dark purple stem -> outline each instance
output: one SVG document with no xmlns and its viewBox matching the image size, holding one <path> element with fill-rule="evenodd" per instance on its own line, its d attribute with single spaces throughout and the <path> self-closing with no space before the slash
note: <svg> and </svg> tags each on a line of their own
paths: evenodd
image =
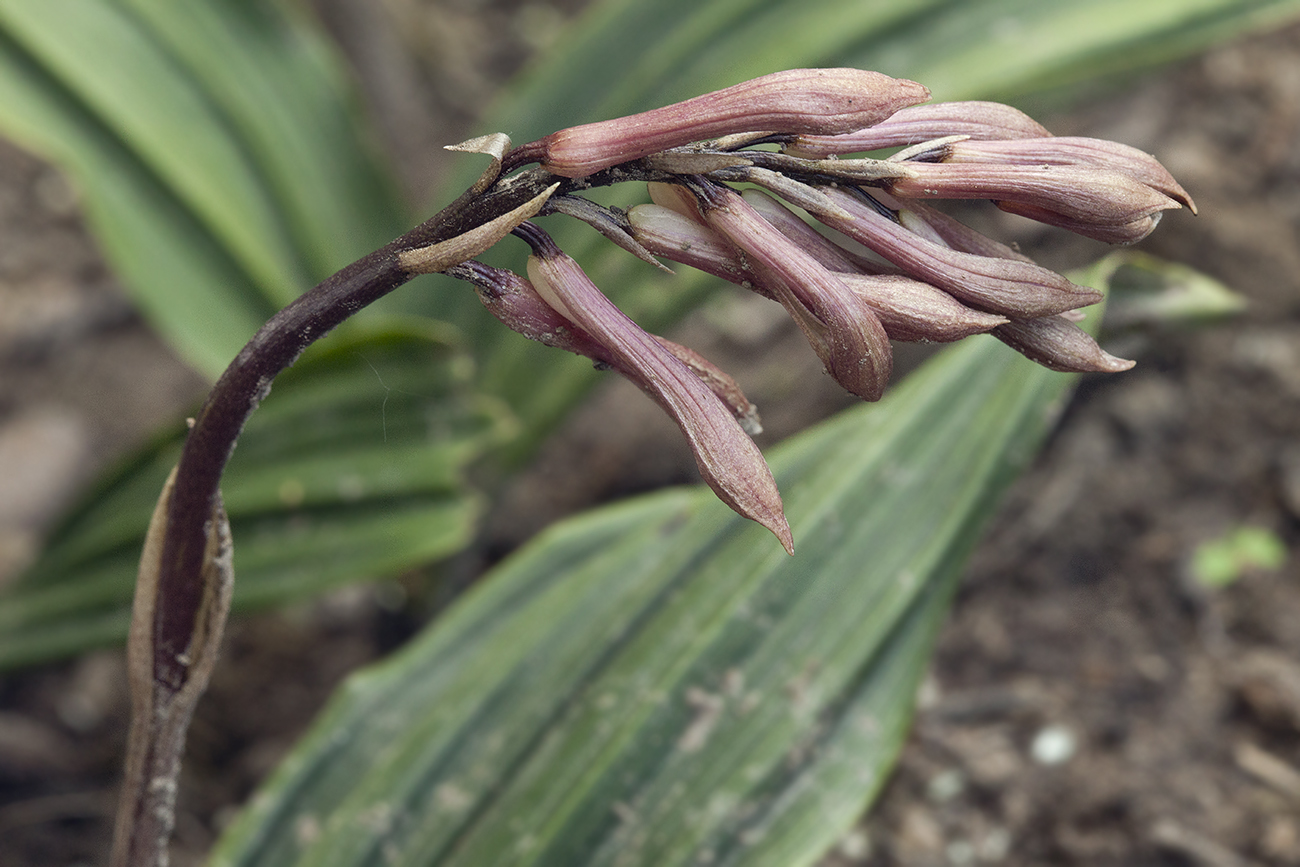
<svg viewBox="0 0 1300 867">
<path fill-rule="evenodd" d="M 398 254 L 453 238 L 528 201 L 554 181 L 548 173 L 533 171 L 516 176 L 477 196 L 466 195 L 417 228 L 339 271 L 278 312 L 259 330 L 220 377 L 195 420 L 182 452 L 168 515 L 154 619 L 154 682 L 176 691 L 185 681 L 188 672 L 184 659 L 204 593 L 200 575 L 210 520 L 223 471 L 246 421 L 269 390 L 272 381 L 310 345 L 351 316 L 415 276 L 400 267 Z"/>
</svg>

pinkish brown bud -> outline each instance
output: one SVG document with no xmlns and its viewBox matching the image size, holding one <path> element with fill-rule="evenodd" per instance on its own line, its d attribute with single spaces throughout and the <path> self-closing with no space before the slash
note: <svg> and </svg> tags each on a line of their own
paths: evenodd
<svg viewBox="0 0 1300 867">
<path fill-rule="evenodd" d="M 877 313 L 886 332 L 891 339 L 906 342 L 952 342 L 975 334 L 988 332 L 1008 322 L 1007 318 L 966 307 L 947 293 L 928 284 L 900 275 L 873 275 L 842 273 L 837 276 Z"/>
<path fill-rule="evenodd" d="M 823 362 L 829 374 L 851 393 L 871 402 L 883 396 L 892 368 L 892 351 L 878 315 L 837 276 L 766 221 L 739 194 L 729 188 L 706 183 L 693 190 L 699 197 L 703 216 L 708 224 L 740 250 L 749 268 L 759 282 L 783 304 Z"/>
<path fill-rule="evenodd" d="M 747 189 L 742 195 L 762 217 L 828 269 L 876 313 L 888 337 L 893 340 L 947 342 L 990 330 L 1009 321 L 1004 317 L 968 308 L 940 289 L 900 275 L 879 273 L 883 266 L 872 266 L 865 273 L 857 265 L 862 259 L 837 246 L 765 194 Z M 775 294 L 743 265 L 733 247 L 712 230 L 691 219 L 660 205 L 648 204 L 635 206 L 627 212 L 635 238 L 655 253 L 775 298 Z"/>
<path fill-rule="evenodd" d="M 745 432 L 751 436 L 757 436 L 763 432 L 757 406 L 750 402 L 734 378 L 692 349 L 657 335 L 652 335 L 661 345 L 670 352 L 699 378 L 730 410 Z"/>
<path fill-rule="evenodd" d="M 793 542 L 776 485 L 760 452 L 739 425 L 730 408 L 680 359 L 632 321 L 601 293 L 574 260 L 559 250 L 541 231 L 526 223 L 523 235 L 535 249 L 527 264 L 531 283 L 547 303 L 605 347 L 619 369 L 665 409 L 682 430 L 695 457 L 701 476 L 720 498 L 740 514 L 767 527 L 792 554 Z"/>
<path fill-rule="evenodd" d="M 1079 219 L 1022 202 L 1001 201 L 996 203 L 1001 210 L 1073 232 L 1077 234 L 1110 244 L 1127 245 L 1135 243 L 1145 238 L 1157 227 L 1162 215 L 1160 211 L 1127 223 L 1105 224 Z"/>
<path fill-rule="evenodd" d="M 891 181 L 887 188 L 897 197 L 929 199 L 985 199 L 1027 206 L 1060 215 L 1080 226 L 1094 226 L 1101 229 L 1129 225 L 1163 210 L 1181 207 L 1173 199 L 1125 175 L 1103 169 L 1063 165 L 1000 165 L 961 163 L 913 163 L 914 176 Z"/>
<path fill-rule="evenodd" d="M 695 196 L 681 184 L 677 184 L 662 182 L 649 182 L 647 186 L 647 190 L 653 203 L 673 211 L 702 225 L 704 224 Z"/>
<path fill-rule="evenodd" d="M 857 69 L 841 68 L 833 69 L 798 69 L 775 73 L 668 106 L 629 116 L 560 130 L 540 140 L 543 167 L 557 175 L 578 178 L 617 164 L 675 147 L 733 133 L 754 132 L 827 134 L 842 133 L 874 125 L 901 108 L 929 99 L 929 91 L 917 83 Z"/>
<path fill-rule="evenodd" d="M 905 227 L 931 238 L 944 245 L 958 251 L 988 257 L 1009 259 L 1034 264 L 1033 260 L 1007 245 L 990 238 L 948 215 L 920 201 L 912 200 L 904 204 L 876 190 L 873 195 L 879 196 L 885 203 L 896 210 L 901 224 Z"/>
<path fill-rule="evenodd" d="M 1196 213 L 1196 207 L 1189 194 L 1153 156 L 1130 146 L 1100 139 L 1081 137 L 1049 137 L 1007 141 L 964 141 L 952 143 L 944 148 L 942 162 L 1008 165 L 1065 165 L 1086 166 L 1113 171 L 1126 176 L 1167 196 Z"/>
<path fill-rule="evenodd" d="M 534 341 L 591 358 L 598 362 L 608 364 L 610 360 L 603 347 L 544 300 L 528 280 L 513 272 L 471 260 L 449 269 L 447 273 L 454 277 L 468 281 L 474 286 L 480 301 L 491 314 L 512 330 Z"/>
<path fill-rule="evenodd" d="M 840 209 L 851 214 L 851 219 L 844 219 L 831 212 L 813 213 L 817 219 L 863 244 L 913 277 L 942 289 L 960 300 L 979 308 L 1013 318 L 1031 318 L 1053 314 L 1095 303 L 1102 298 L 1096 291 L 1075 285 L 1061 275 L 1028 261 L 994 258 L 957 251 L 921 237 L 885 216 L 858 195 L 843 189 L 826 189 L 826 196 Z"/>
<path fill-rule="evenodd" d="M 590 358 L 599 364 L 611 368 L 633 381 L 638 382 L 605 347 L 547 303 L 528 280 L 512 272 L 471 260 L 454 267 L 447 273 L 474 285 L 480 300 L 488 311 L 509 328 L 534 341 Z M 650 335 L 680 360 L 725 403 L 746 432 L 754 436 L 762 431 L 756 406 L 749 402 L 734 379 L 693 350 L 656 335 Z"/>
<path fill-rule="evenodd" d="M 739 262 L 734 247 L 711 229 L 675 210 L 656 204 L 639 204 L 628 210 L 627 217 L 634 238 L 647 249 L 660 256 L 737 284 L 745 284 L 750 276 Z"/>
<path fill-rule="evenodd" d="M 1089 334 L 1061 315 L 1023 321 L 1013 322 L 995 329 L 992 333 L 999 339 L 1031 360 L 1050 369 L 1066 372 L 1121 372 L 1133 367 L 1135 362 L 1115 357 L 1105 352 Z"/>
<path fill-rule="evenodd" d="M 805 135 L 784 150 L 791 155 L 808 158 L 822 158 L 827 156 L 866 152 L 886 148 L 905 147 L 949 136 L 962 135 L 977 140 L 995 140 L 1045 137 L 1051 135 L 1046 129 L 1019 110 L 999 103 L 978 101 L 957 101 L 905 107 L 875 126 L 846 134 L 829 136 Z"/>
<path fill-rule="evenodd" d="M 951 342 L 973 334 L 985 332 L 1008 321 L 1005 317 L 971 309 L 936 287 L 889 271 L 889 267 L 872 262 L 841 247 L 822 235 L 774 199 L 761 191 L 751 189 L 743 191 L 742 196 L 765 219 L 837 276 L 876 312 L 889 339 L 907 342 Z"/>
</svg>

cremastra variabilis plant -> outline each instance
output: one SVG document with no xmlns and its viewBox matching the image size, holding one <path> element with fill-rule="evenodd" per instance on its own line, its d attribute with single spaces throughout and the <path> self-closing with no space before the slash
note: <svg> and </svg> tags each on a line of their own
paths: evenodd
<svg viewBox="0 0 1300 867">
<path fill-rule="evenodd" d="M 134 712 L 126 784 L 116 831 L 115 865 L 163 864 L 172 821 L 175 785 L 187 722 L 212 670 L 230 599 L 232 546 L 218 484 L 240 430 L 277 375 L 309 345 L 360 309 L 419 274 L 442 272 L 471 283 L 483 304 L 509 328 L 552 347 L 580 354 L 630 379 L 672 416 L 691 446 L 703 479 L 733 510 L 767 527 L 791 555 L 795 545 L 772 474 L 749 435 L 759 430 L 756 410 L 731 377 L 688 348 L 647 332 L 622 313 L 531 218 L 560 213 L 581 220 L 627 251 L 662 268 L 659 257 L 706 271 L 783 305 L 835 381 L 866 401 L 880 398 L 891 375 L 891 341 L 947 342 L 986 332 L 1052 370 L 1117 372 L 1133 364 L 1105 353 L 1075 322 L 1100 296 L 930 206 L 933 199 L 973 199 L 1105 242 L 1128 245 L 1150 234 L 1166 209 L 1195 206 L 1186 192 L 1152 156 L 1125 145 L 1087 138 L 1056 137 L 1017 109 L 987 101 L 925 104 L 930 92 L 919 83 L 846 67 L 778 72 L 653 111 L 562 130 L 516 148 L 500 133 L 452 147 L 491 156 L 493 164 L 469 190 L 426 223 L 330 277 L 272 318 L 229 365 L 192 425 L 182 456 L 159 501 L 141 560 L 129 650 Z M 594 204 L 582 192 L 625 182 L 647 183 L 650 201 L 625 211 Z M 474 258 L 513 233 L 532 249 L 523 274 L 480 263 Z M 831 232 L 818 232 L 797 213 L 800 209 Z M 884 159 L 851 156 L 893 149 Z"/>
</svg>

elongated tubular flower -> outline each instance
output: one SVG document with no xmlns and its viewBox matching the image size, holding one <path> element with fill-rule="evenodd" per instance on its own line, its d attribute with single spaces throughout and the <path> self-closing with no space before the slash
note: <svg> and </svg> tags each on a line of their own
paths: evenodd
<svg viewBox="0 0 1300 867">
<path fill-rule="evenodd" d="M 1119 227 L 1129 227 L 1162 211 L 1182 207 L 1170 197 L 1124 174 L 1104 169 L 1071 165 L 1023 165 L 964 163 L 913 163 L 914 176 L 889 181 L 886 188 L 896 197 L 932 199 L 988 199 L 1011 208 L 1031 209 L 1032 213 L 1054 214 L 1071 223 L 1079 233 L 1093 236 L 1093 232 L 1109 239 Z"/>
<path fill-rule="evenodd" d="M 1172 199 L 1196 214 L 1196 206 L 1190 195 L 1154 157 L 1136 148 L 1115 142 L 1085 137 L 1048 137 L 1042 138 L 996 141 L 979 141 L 971 140 L 954 142 L 943 147 L 937 161 L 947 163 L 1033 166 L 1037 165 L 1086 166 L 1113 171 L 1126 176 Z"/>
<path fill-rule="evenodd" d="M 1015 318 L 1037 318 L 1096 303 L 1102 296 L 1093 290 L 1077 286 L 1062 276 L 1031 262 L 990 257 L 956 251 L 915 234 L 883 214 L 867 200 L 867 194 L 841 189 L 825 189 L 826 198 L 852 217 L 846 220 L 829 211 L 812 213 L 818 220 L 852 238 L 901 268 L 909 275 L 940 288 L 959 299 L 981 309 Z"/>
<path fill-rule="evenodd" d="M 793 554 L 793 539 L 783 512 L 780 495 L 762 455 L 734 417 L 732 410 L 680 359 L 632 321 L 602 294 L 572 258 L 561 252 L 544 232 L 527 222 L 515 232 L 534 248 L 527 265 L 531 284 L 553 310 L 583 330 L 606 351 L 619 370 L 657 401 L 681 428 L 691 448 L 703 479 L 734 511 L 767 527 L 789 552 Z"/>
<path fill-rule="evenodd" d="M 901 108 L 928 100 L 930 91 L 915 82 L 850 68 L 798 69 L 770 74 L 684 101 L 626 117 L 563 129 L 519 149 L 530 157 L 535 153 L 546 170 L 565 177 L 579 178 L 627 161 L 690 143 L 731 134 L 753 132 L 827 134 L 850 132 L 874 125 Z"/>
<path fill-rule="evenodd" d="M 905 107 L 874 126 L 838 135 L 802 135 L 783 149 L 787 154 L 807 158 L 823 158 L 828 156 L 868 152 L 886 148 L 905 147 L 949 136 L 961 135 L 976 140 L 1002 140 L 1050 137 L 1050 132 L 1022 112 L 1004 104 L 981 101 L 957 101 Z"/>
<path fill-rule="evenodd" d="M 638 376 L 624 367 L 619 358 L 577 325 L 558 312 L 542 297 L 528 280 L 512 272 L 471 260 L 449 269 L 447 274 L 474 284 L 480 301 L 490 313 L 509 328 L 534 341 L 590 358 L 600 366 L 612 369 L 639 384 Z M 734 379 L 695 351 L 660 336 L 651 334 L 652 338 L 686 365 L 729 409 L 745 431 L 752 436 L 763 432 L 756 406 L 750 402 Z"/>
<path fill-rule="evenodd" d="M 996 205 L 1001 210 L 1031 219 L 1037 222 L 1058 227 L 1095 240 L 1116 245 L 1131 245 L 1147 237 L 1160 222 L 1162 212 L 1158 211 L 1126 223 L 1100 223 L 1090 220 L 1077 218 L 1027 203 L 1010 201 L 996 201 Z"/>
<path fill-rule="evenodd" d="M 699 200 L 701 213 L 707 224 L 737 247 L 752 273 L 787 309 L 806 336 L 832 377 L 851 393 L 870 401 L 881 398 L 892 370 L 892 349 L 878 315 L 855 293 L 840 278 L 767 222 L 735 190 L 698 178 L 689 187 Z"/>
<path fill-rule="evenodd" d="M 910 342 L 948 342 L 991 330 L 1008 321 L 1005 317 L 968 308 L 948 294 L 928 284 L 897 274 L 861 273 L 846 250 L 841 257 L 829 248 L 835 246 L 792 214 L 785 213 L 827 245 L 822 247 L 809 238 L 791 236 L 788 230 L 778 227 L 835 274 L 876 313 L 889 339 Z M 712 230 L 668 208 L 653 204 L 635 205 L 627 214 L 635 238 L 652 252 L 768 296 L 773 297 L 737 257 L 737 251 Z M 748 202 L 755 191 L 745 191 L 744 197 Z M 762 208 L 756 207 L 765 218 L 773 222 Z"/>
<path fill-rule="evenodd" d="M 993 333 L 999 339 L 1028 358 L 1050 369 L 1065 372 L 1121 372 L 1136 366 L 1134 361 L 1118 358 L 1105 352 L 1089 334 L 1062 316 L 1058 315 L 1009 323 L 996 329 Z"/>
<path fill-rule="evenodd" d="M 1071 321 L 1069 313 L 1012 321 L 991 329 L 993 336 L 1032 360 L 1051 369 L 1066 372 L 1118 372 L 1132 368 L 1135 362 L 1115 357 L 1101 349 L 1094 338 Z M 996 258 L 1024 260 L 1023 255 L 976 232 L 958 221 L 919 202 L 909 202 L 907 210 L 900 211 L 900 216 L 907 216 L 906 222 L 923 221 L 940 243 L 948 245 L 958 251 Z"/>
</svg>

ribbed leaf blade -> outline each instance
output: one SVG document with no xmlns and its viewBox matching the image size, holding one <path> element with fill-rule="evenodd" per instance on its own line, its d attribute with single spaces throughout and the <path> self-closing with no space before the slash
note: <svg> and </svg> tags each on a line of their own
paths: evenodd
<svg viewBox="0 0 1300 867">
<path fill-rule="evenodd" d="M 109 257 L 142 308 L 189 361 L 215 377 L 262 321 L 317 280 L 392 237 L 405 221 L 387 183 L 366 150 L 323 41 L 271 5 L 218 2 L 176 4 L 147 0 L 52 0 L 40 3 L 0 1 L 0 130 L 67 169 L 81 191 L 88 215 Z"/>
<path fill-rule="evenodd" d="M 242 437 L 222 486 L 235 538 L 236 606 L 244 608 L 299 598 L 349 580 L 389 575 L 460 549 L 471 537 L 481 503 L 460 478 L 463 467 L 504 435 L 509 425 L 493 404 L 473 397 L 463 356 L 427 325 L 408 323 L 363 331 L 309 354 L 283 376 Z M 184 431 L 178 428 L 126 464 L 83 504 L 50 539 L 44 556 L 6 592 L 0 611 L 0 667 L 8 667 L 124 638 L 145 520 L 179 451 Z"/>
</svg>

